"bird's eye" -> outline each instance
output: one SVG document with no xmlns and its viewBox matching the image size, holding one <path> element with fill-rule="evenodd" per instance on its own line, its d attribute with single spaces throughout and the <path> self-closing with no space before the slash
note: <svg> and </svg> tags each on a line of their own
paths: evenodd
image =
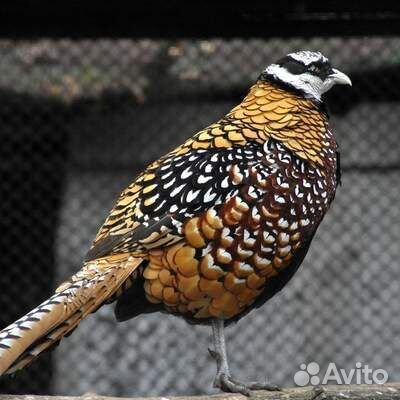
<svg viewBox="0 0 400 400">
<path fill-rule="evenodd" d="M 315 65 L 312 65 L 309 67 L 309 71 L 315 74 L 319 74 L 321 71 L 320 67 L 319 67 Z"/>
</svg>

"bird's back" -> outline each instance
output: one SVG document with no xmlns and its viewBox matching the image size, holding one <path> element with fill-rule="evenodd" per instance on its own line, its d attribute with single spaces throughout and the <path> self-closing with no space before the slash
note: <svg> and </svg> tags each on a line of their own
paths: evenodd
<svg viewBox="0 0 400 400">
<path fill-rule="evenodd" d="M 149 309 L 163 309 L 200 323 L 214 317 L 230 320 L 246 313 L 254 303 L 270 297 L 283 286 L 300 264 L 315 232 L 333 198 L 336 187 L 336 143 L 327 125 L 327 116 L 318 103 L 278 87 L 271 82 L 259 81 L 240 105 L 236 107 L 221 120 L 198 133 L 176 149 L 151 165 L 125 190 L 99 233 L 87 259 L 128 251 L 144 258 L 142 281 L 145 297 L 140 297 L 140 303 L 146 302 Z M 129 315 L 133 316 L 144 308 L 132 305 Z M 138 298 L 136 288 L 134 297 L 123 300 L 125 304 Z"/>
</svg>

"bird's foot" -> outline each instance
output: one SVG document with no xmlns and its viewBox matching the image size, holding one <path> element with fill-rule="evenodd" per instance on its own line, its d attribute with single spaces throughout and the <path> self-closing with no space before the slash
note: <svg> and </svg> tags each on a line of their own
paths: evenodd
<svg viewBox="0 0 400 400">
<path fill-rule="evenodd" d="M 243 382 L 235 379 L 231 377 L 229 370 L 225 364 L 224 366 L 220 354 L 210 349 L 209 350 L 211 356 L 217 361 L 218 371 L 214 381 L 214 387 L 218 388 L 225 392 L 240 393 L 249 397 L 251 390 L 258 390 L 279 391 L 282 389 L 278 386 L 267 382 Z"/>
<path fill-rule="evenodd" d="M 279 391 L 282 389 L 278 386 L 270 383 L 264 382 L 242 382 L 233 378 L 230 376 L 223 373 L 219 375 L 218 374 L 214 382 L 214 387 L 218 387 L 220 389 L 225 392 L 240 393 L 244 395 L 249 396 L 252 390 L 258 390 Z"/>
</svg>

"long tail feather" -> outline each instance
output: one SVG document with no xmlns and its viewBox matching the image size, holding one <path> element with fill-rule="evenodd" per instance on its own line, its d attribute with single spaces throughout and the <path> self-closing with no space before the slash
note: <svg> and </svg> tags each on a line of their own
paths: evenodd
<svg viewBox="0 0 400 400">
<path fill-rule="evenodd" d="M 14 372 L 28 365 L 41 353 L 57 343 L 63 337 L 75 329 L 79 322 L 89 314 L 97 309 L 110 298 L 133 273 L 143 260 L 126 256 L 124 257 L 105 258 L 87 263 L 82 270 L 72 277 L 70 281 L 60 286 L 54 295 L 24 316 L 0 332 L 0 375 Z"/>
</svg>

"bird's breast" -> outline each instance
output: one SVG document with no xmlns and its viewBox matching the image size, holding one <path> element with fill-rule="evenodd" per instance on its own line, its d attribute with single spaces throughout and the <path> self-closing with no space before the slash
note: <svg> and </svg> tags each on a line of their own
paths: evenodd
<svg viewBox="0 0 400 400">
<path fill-rule="evenodd" d="M 307 162 L 296 157 L 283 146 L 272 140 L 264 146 L 262 157 L 247 167 L 246 171 L 232 167 L 230 179 L 242 180 L 235 195 L 184 220 L 181 229 L 183 240 L 171 246 L 161 249 L 150 250 L 149 255 L 150 262 L 144 272 L 146 296 L 151 303 L 163 303 L 168 311 L 201 320 L 213 317 L 230 319 L 246 310 L 261 294 L 268 280 L 277 276 L 292 263 L 300 249 L 310 240 L 327 209 L 334 190 L 334 182 L 327 174 Z"/>
</svg>

